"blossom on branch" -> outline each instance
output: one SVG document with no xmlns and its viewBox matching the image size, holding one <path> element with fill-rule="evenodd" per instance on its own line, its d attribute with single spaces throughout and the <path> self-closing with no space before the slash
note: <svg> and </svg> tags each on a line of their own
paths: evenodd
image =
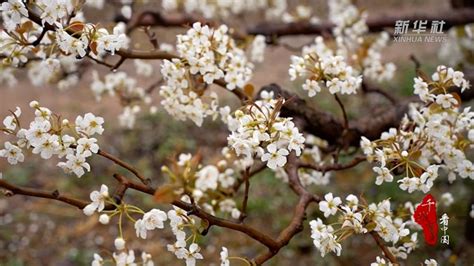
<svg viewBox="0 0 474 266">
<path fill-rule="evenodd" d="M 273 93 L 262 92 L 261 96 L 263 99 L 246 106 L 243 110 L 237 110 L 233 115 L 227 115 L 223 118 L 228 124 L 229 129 L 231 133 L 228 138 L 229 145 L 235 152 L 239 156 L 243 156 L 251 165 L 254 157 L 260 157 L 261 161 L 266 162 L 268 167 L 272 169 L 276 169 L 282 167 L 286 164 L 286 157 L 291 151 L 295 152 L 297 156 L 301 155 L 305 139 L 291 120 L 291 118 L 284 118 L 279 116 L 279 110 L 284 103 L 282 99 L 278 100 L 273 99 Z"/>
</svg>

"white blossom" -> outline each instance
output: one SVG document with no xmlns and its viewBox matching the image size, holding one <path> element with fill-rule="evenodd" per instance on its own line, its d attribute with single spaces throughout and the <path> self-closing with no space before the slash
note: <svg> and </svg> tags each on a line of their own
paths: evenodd
<svg viewBox="0 0 474 266">
<path fill-rule="evenodd" d="M 273 143 L 269 145 L 268 144 L 267 149 L 268 153 L 264 153 L 262 156 L 262 160 L 263 162 L 267 161 L 267 166 L 271 169 L 276 169 L 277 167 L 281 167 L 285 165 L 287 161 L 286 157 L 289 153 L 288 150 L 284 149 L 285 148 L 279 149 L 277 151 L 277 146 Z"/>
<path fill-rule="evenodd" d="M 222 247 L 222 249 L 220 253 L 221 266 L 230 266 L 229 256 L 228 253 L 228 249 L 226 247 Z"/>
<path fill-rule="evenodd" d="M 215 190 L 216 189 L 218 185 L 219 171 L 216 167 L 212 165 L 208 165 L 199 170 L 197 174 L 197 178 L 195 183 L 195 187 L 203 191 L 205 191 L 209 189 L 211 190 Z"/>
<path fill-rule="evenodd" d="M 3 2 L 1 6 L 0 5 L 0 10 L 8 15 L 12 22 L 16 24 L 20 24 L 22 15 L 24 17 L 28 17 L 28 11 L 25 6 L 21 0 L 8 0 L 7 2 Z"/>
<path fill-rule="evenodd" d="M 94 191 L 90 193 L 90 198 L 92 202 L 85 207 L 84 207 L 83 211 L 86 215 L 90 216 L 91 215 L 96 211 L 101 212 L 104 208 L 106 199 L 109 197 L 108 188 L 106 185 L 101 185 L 100 191 Z"/>
<path fill-rule="evenodd" d="M 7 158 L 8 163 L 14 165 L 18 163 L 19 162 L 23 162 L 24 160 L 24 156 L 21 149 L 17 146 L 7 141 L 7 142 L 4 143 L 4 149 L 0 150 L 0 157 L 4 157 Z"/>
<path fill-rule="evenodd" d="M 338 210 L 337 208 L 342 202 L 340 198 L 338 197 L 336 197 L 334 198 L 332 193 L 327 193 L 324 197 L 325 200 L 319 202 L 319 210 L 323 212 L 325 217 L 329 217 L 330 215 L 334 215 L 337 211 Z"/>
</svg>

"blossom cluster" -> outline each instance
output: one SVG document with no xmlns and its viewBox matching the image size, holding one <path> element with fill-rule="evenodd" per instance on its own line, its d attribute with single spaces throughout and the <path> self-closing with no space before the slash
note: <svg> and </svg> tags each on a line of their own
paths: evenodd
<svg viewBox="0 0 474 266">
<path fill-rule="evenodd" d="M 106 74 L 102 80 L 97 71 L 93 71 L 93 81 L 91 84 L 91 89 L 98 101 L 105 95 L 116 96 L 119 98 L 122 105 L 124 107 L 122 112 L 119 116 L 119 124 L 122 126 L 130 129 L 134 127 L 137 115 L 140 112 L 142 103 L 148 105 L 152 103 L 152 99 L 147 91 L 141 87 L 137 86 L 137 80 L 131 77 L 124 72 L 114 72 Z M 155 108 L 150 107 L 150 113 Z"/>
<path fill-rule="evenodd" d="M 26 22 L 26 19 L 21 19 L 24 20 L 23 26 L 19 28 L 14 32 L 9 32 L 5 30 L 0 33 L 0 54 L 5 57 L 1 62 L 6 66 L 11 66 L 16 67 L 24 65 L 28 62 L 28 56 L 34 47 L 30 44 L 36 39 L 35 35 L 40 33 L 40 26 L 34 25 L 30 22 Z M 22 28 L 30 28 L 29 35 L 26 35 L 23 33 L 24 29 Z"/>
<path fill-rule="evenodd" d="M 237 15 L 255 11 L 258 10 L 264 10 L 266 18 L 275 19 L 280 19 L 288 7 L 287 0 L 261 0 L 257 1 L 251 0 L 237 0 L 219 1 L 205 0 L 201 1 L 185 0 L 162 0 L 162 8 L 167 11 L 181 10 L 187 13 L 194 13 L 194 12 L 202 14 L 206 18 L 212 18 L 216 17 L 225 18 L 231 15 Z"/>
<path fill-rule="evenodd" d="M 148 231 L 164 228 L 164 222 L 168 220 L 168 216 L 165 212 L 158 209 L 153 209 L 145 213 L 137 207 L 126 204 L 122 207 L 118 206 L 112 198 L 106 185 L 102 184 L 99 191 L 92 191 L 90 194 L 91 203 L 82 208 L 85 215 L 90 216 L 96 212 L 98 213 L 102 213 L 99 217 L 99 222 L 102 224 L 109 224 L 112 217 L 113 217 L 120 213 L 119 231 L 122 232 L 122 227 L 121 229 L 123 215 L 122 211 L 125 211 L 127 217 L 131 217 L 131 214 L 138 213 L 143 214 L 142 218 L 135 221 L 135 226 L 137 237 L 146 239 Z M 137 265 L 134 250 L 126 250 L 126 242 L 121 234 L 120 236 L 115 239 L 114 245 L 118 253 L 115 252 L 111 255 L 116 266 Z M 144 252 L 142 252 L 140 265 L 153 266 L 154 264 L 151 259 L 151 255 Z M 99 254 L 94 254 L 94 259 L 90 265 L 104 265 L 105 261 Z M 106 210 L 106 205 L 113 205 L 117 209 L 110 210 Z"/>
<path fill-rule="evenodd" d="M 45 39 L 43 43 L 46 45 L 54 42 L 64 53 L 84 57 L 89 49 L 95 54 L 102 54 L 106 52 L 113 53 L 127 45 L 127 38 L 121 31 L 119 27 L 114 28 L 112 35 L 104 28 L 98 28 L 93 24 L 88 24 L 81 22 L 82 18 L 78 16 L 75 9 L 80 10 L 79 6 L 75 5 L 69 0 L 41 0 L 35 2 L 36 7 L 41 10 L 41 19 L 43 26 L 46 24 L 53 25 L 56 29 L 54 36 Z M 26 33 L 24 27 L 16 28 L 21 25 L 28 14 L 25 4 L 20 0 L 9 0 L 9 2 L 3 3 L 1 9 L 4 18 L 8 18 L 4 22 L 7 34 L 13 39 L 18 40 L 3 48 L 12 51 L 34 48 L 28 42 L 24 42 L 21 36 Z M 27 25 L 32 28 L 31 21 Z M 68 16 L 72 16 L 70 20 Z"/>
<path fill-rule="evenodd" d="M 349 0 L 338 0 L 336 1 L 329 1 L 330 19 L 336 26 L 332 31 L 335 38 L 335 45 L 326 44 L 321 36 L 317 37 L 313 44 L 307 45 L 302 48 L 302 56 L 292 56 L 289 72 L 291 81 L 300 78 L 304 81 L 302 88 L 312 97 L 319 93 L 324 85 L 331 94 L 355 94 L 362 83 L 362 77 L 379 82 L 392 79 L 396 68 L 393 63 L 383 63 L 381 53 L 388 43 L 389 35 L 386 31 L 376 36 L 366 34 L 368 30 L 366 23 L 367 13 L 358 10 Z"/>
<path fill-rule="evenodd" d="M 250 47 L 250 59 L 251 61 L 256 63 L 260 63 L 264 61 L 264 54 L 266 46 L 266 40 L 265 36 L 261 35 L 257 35 L 253 40 Z"/>
<path fill-rule="evenodd" d="M 306 135 L 305 138 L 305 147 L 302 152 L 300 159 L 301 162 L 320 166 L 324 166 L 324 164 L 328 162 L 331 163 L 333 159 L 325 161 L 320 148 L 327 148 L 327 142 L 319 138 L 312 135 Z M 323 172 L 308 168 L 298 168 L 298 176 L 302 185 L 305 186 L 316 185 L 323 186 L 328 185 L 330 180 L 331 174 L 330 172 Z M 286 172 L 281 168 L 277 168 L 275 173 L 277 178 L 281 179 L 285 182 L 288 182 L 288 176 Z"/>
<path fill-rule="evenodd" d="M 201 100 L 208 86 L 218 80 L 225 81 L 227 89 L 232 90 L 243 87 L 251 78 L 253 66 L 248 60 L 244 50 L 238 48 L 234 40 L 228 34 L 228 26 L 222 25 L 216 29 L 212 29 L 198 22 L 193 24 L 193 28 L 189 29 L 185 35 L 178 35 L 176 48 L 181 59 L 164 60 L 161 71 L 166 84 L 161 86 L 160 95 L 164 98 L 161 103 L 169 113 L 180 120 L 191 119 L 196 125 L 201 126 L 204 118 L 208 116 L 215 117 L 218 104 L 217 94 L 211 92 L 209 105 Z M 261 61 L 264 47 L 260 38 L 254 41 L 252 57 L 257 61 Z"/>
<path fill-rule="evenodd" d="M 105 185 L 101 185 L 100 190 L 90 192 L 91 203 L 82 208 L 85 215 L 91 216 L 96 212 L 100 214 L 99 218 L 99 222 L 104 225 L 109 224 L 114 217 L 119 217 L 118 223 L 120 235 L 114 240 L 114 245 L 117 252 L 112 253 L 112 258 L 115 264 L 119 266 L 132 265 L 141 265 L 152 266 L 154 265 L 150 254 L 143 252 L 141 256 L 142 261 L 136 261 L 135 252 L 126 248 L 126 241 L 122 234 L 122 226 L 124 217 L 133 222 L 137 238 L 146 239 L 149 237 L 149 232 L 159 229 L 164 229 L 168 221 L 172 232 L 176 238 L 176 242 L 167 245 L 167 250 L 171 252 L 179 259 L 184 260 L 187 266 L 194 266 L 197 260 L 203 259 L 197 240 L 203 225 L 190 216 L 185 210 L 175 206 L 170 210 L 166 212 L 156 208 L 146 212 L 137 207 L 124 202 L 116 203 L 115 199 L 109 194 L 109 188 Z M 193 163 L 190 155 L 186 154 L 182 154 L 179 160 L 176 164 L 184 167 L 188 167 Z M 229 260 L 233 258 L 228 256 L 228 251 L 224 246 L 220 255 L 222 265 L 229 265 Z M 92 265 L 103 265 L 107 261 L 98 254 L 94 254 Z M 184 195 L 178 198 L 185 203 L 191 204 L 190 196 Z M 132 217 L 136 215 L 140 215 L 139 220 Z"/>
<path fill-rule="evenodd" d="M 295 151 L 296 155 L 300 156 L 303 149 L 305 139 L 293 122 L 288 118 L 280 117 L 279 112 L 281 107 L 284 103 L 283 99 L 275 100 L 272 92 L 263 91 L 260 95 L 262 99 L 244 107 L 244 109 L 235 111 L 233 115 L 227 114 L 222 116 L 231 132 L 228 138 L 228 144 L 235 152 L 239 156 L 243 156 L 251 165 L 254 157 L 259 157 L 262 162 L 266 162 L 267 166 L 272 169 L 276 169 L 285 165 L 287 161 L 287 156 L 291 151 Z M 224 115 L 226 110 L 221 109 Z"/>
<path fill-rule="evenodd" d="M 394 245 L 389 248 L 395 256 L 406 259 L 407 254 L 411 252 L 416 247 L 417 241 L 417 232 L 410 234 L 410 230 L 407 227 L 412 225 L 412 221 L 404 221 L 402 218 L 404 213 L 400 213 L 399 217 L 392 212 L 390 208 L 390 200 L 385 200 L 376 204 L 374 203 L 367 205 L 360 203 L 358 198 L 351 194 L 346 197 L 346 204 L 343 204 L 339 197 L 334 197 L 331 192 L 325 195 L 323 200 L 319 202 L 319 208 L 325 217 L 338 216 L 340 227 L 337 231 L 331 225 L 326 225 L 320 218 L 310 221 L 311 231 L 311 236 L 314 240 L 314 244 L 324 257 L 328 252 L 333 252 L 340 256 L 342 248 L 341 241 L 353 234 L 364 234 L 373 231 L 377 232 L 382 238 L 385 241 Z"/>
<path fill-rule="evenodd" d="M 197 157 L 190 154 L 180 154 L 177 161 L 170 167 L 163 166 L 162 171 L 169 176 L 170 184 L 176 188 L 173 193 L 176 193 L 176 197 L 185 192 L 193 198 L 194 202 L 208 212 L 212 214 L 219 212 L 223 214 L 227 214 L 237 220 L 240 216 L 240 212 L 236 205 L 235 201 L 229 197 L 216 196 L 216 192 L 219 195 L 227 195 L 233 191 L 233 187 L 237 182 L 238 166 L 231 164 L 232 160 L 228 150 L 224 149 L 223 153 L 224 157 L 215 164 L 203 165 L 197 162 Z"/>
<path fill-rule="evenodd" d="M 447 41 L 442 43 L 438 53 L 439 58 L 448 65 L 453 66 L 461 65 L 470 66 L 474 65 L 473 59 L 467 55 L 474 53 L 474 46 L 472 45 L 474 42 L 474 23 L 469 24 L 463 25 L 450 28 L 447 33 Z"/>
<path fill-rule="evenodd" d="M 67 30 L 60 28 L 56 30 L 56 40 L 59 47 L 65 54 L 72 54 L 82 58 L 87 54 L 87 49 L 90 49 L 94 55 L 101 55 L 107 53 L 113 54 L 118 50 L 127 46 L 128 39 L 122 31 L 121 26 L 114 27 L 112 35 L 104 28 L 97 29 L 95 25 L 91 24 L 81 24 L 79 21 L 78 23 L 71 25 L 73 30 L 73 36 Z"/>
<path fill-rule="evenodd" d="M 353 48 L 360 42 L 360 37 L 368 32 L 368 27 L 366 23 L 367 12 L 361 11 L 355 6 L 351 0 L 337 0 L 335 1 L 328 1 L 329 9 L 329 18 L 335 25 L 333 32 L 334 35 L 340 39 L 338 41 L 343 43 L 343 45 Z"/>
<path fill-rule="evenodd" d="M 461 71 L 456 71 L 452 68 L 441 65 L 437 67 L 436 72 L 432 74 L 431 80 L 427 80 L 427 78 L 417 77 L 414 80 L 414 94 L 418 95 L 423 102 L 428 103 L 436 102 L 440 106 L 446 109 L 452 108 L 459 105 L 461 103 L 455 98 L 455 94 L 450 93 L 449 90 L 452 86 L 460 87 L 462 92 L 470 87 L 469 80 L 464 79 L 464 75 Z"/>
<path fill-rule="evenodd" d="M 362 55 L 365 54 L 365 56 L 355 56 L 360 62 L 358 63 L 362 65 L 363 71 L 363 76 L 369 79 L 379 82 L 390 80 L 393 78 L 396 68 L 396 67 L 392 62 L 386 63 L 382 63 L 382 57 L 381 52 L 387 45 L 389 38 L 389 34 L 386 32 L 381 32 L 378 37 L 373 39 L 369 38 L 364 39 L 363 43 L 359 49 Z"/>
<path fill-rule="evenodd" d="M 321 21 L 318 17 L 313 14 L 313 11 L 310 5 L 306 5 L 300 4 L 295 7 L 293 11 L 287 11 L 283 14 L 281 18 L 283 22 L 288 23 L 292 23 L 302 21 L 307 21 L 312 24 L 317 24 Z"/>
<path fill-rule="evenodd" d="M 106 53 L 114 54 L 117 50 L 127 47 L 129 41 L 123 32 L 123 27 L 119 25 L 113 29 L 113 34 L 104 28 L 100 28 L 90 23 L 85 23 L 81 10 L 81 4 L 71 0 L 39 0 L 28 6 L 32 11 L 41 10 L 41 24 L 38 25 L 28 18 L 27 4 L 20 0 L 10 0 L 1 4 L 0 10 L 3 20 L 4 29 L 0 34 L 0 54 L 5 57 L 2 63 L 3 67 L 14 67 L 23 66 L 31 62 L 29 74 L 31 79 L 35 85 L 42 85 L 46 83 L 58 83 L 59 88 L 64 89 L 76 84 L 79 78 L 75 58 L 81 58 L 87 55 L 98 58 Z M 2 72 L 1 78 L 10 81 L 15 78 L 10 71 Z M 56 30 L 43 34 L 44 27 L 52 27 Z M 34 62 L 39 58 L 43 62 Z"/>
<path fill-rule="evenodd" d="M 218 98 L 216 93 L 212 92 L 208 97 L 204 97 L 204 88 L 194 76 L 190 75 L 188 68 L 180 59 L 174 59 L 171 61 L 164 60 L 162 67 L 161 72 L 166 82 L 166 84 L 160 87 L 160 94 L 163 98 L 161 104 L 170 115 L 179 120 L 185 121 L 184 120 L 189 119 L 200 127 L 207 116 L 215 116 L 218 104 Z M 210 101 L 210 103 L 206 103 L 206 101 Z"/>
<path fill-rule="evenodd" d="M 154 266 L 154 261 L 153 263 L 151 254 L 144 252 L 141 253 L 141 260 L 137 260 L 135 254 L 135 250 L 126 250 L 125 245 L 125 241 L 121 238 L 116 238 L 115 245 L 119 252 L 117 254 L 116 252 L 112 253 L 112 258 L 115 265 L 118 266 L 140 265 L 147 266 Z M 91 266 L 99 266 L 106 265 L 108 260 L 96 253 L 95 252 L 93 261 L 91 262 Z"/>
<path fill-rule="evenodd" d="M 389 261 L 386 261 L 385 259 L 378 256 L 376 257 L 376 261 L 370 264 L 370 266 L 393 266 L 394 264 Z M 438 266 L 438 262 L 436 260 L 432 259 L 426 259 L 422 265 L 425 266 Z"/>
<path fill-rule="evenodd" d="M 85 215 L 92 215 L 96 211 L 100 213 L 99 221 L 103 224 L 109 224 L 111 218 L 119 214 L 119 231 L 122 232 L 122 219 L 125 215 L 121 212 L 126 212 L 125 216 L 134 222 L 137 237 L 144 239 L 148 237 L 148 232 L 157 229 L 163 229 L 168 220 L 173 233 L 176 237 L 176 242 L 172 245 L 167 245 L 168 250 L 176 255 L 177 258 L 185 260 L 187 265 L 191 266 L 195 264 L 196 259 L 204 259 L 199 252 L 199 245 L 193 239 L 192 243 L 187 248 L 187 243 L 190 239 L 186 237 L 186 228 L 191 228 L 192 233 L 196 234 L 198 226 L 195 220 L 187 215 L 187 212 L 175 206 L 171 211 L 165 212 L 159 209 L 153 209 L 145 213 L 142 210 L 135 206 L 124 204 L 116 209 L 108 211 L 104 209 L 106 204 L 115 204 L 108 192 L 108 186 L 102 185 L 100 191 L 93 191 L 90 195 L 92 202 L 83 209 Z M 135 258 L 133 250 L 125 251 L 126 242 L 121 234 L 114 242 L 115 247 L 120 253 L 113 253 L 113 259 L 117 265 L 134 265 Z M 142 255 L 142 259 L 145 265 L 152 265 L 151 256 L 145 253 L 145 256 Z M 94 257 L 95 265 L 100 265 L 104 261 L 97 253 Z M 134 220 L 131 216 L 138 213 L 144 215 L 140 219 Z M 182 200 L 189 203 L 189 197 L 183 197 Z"/>
<path fill-rule="evenodd" d="M 386 47 L 389 40 L 389 34 L 383 31 L 377 35 L 368 34 L 368 27 L 366 22 L 367 12 L 357 8 L 351 0 L 338 0 L 336 1 L 328 1 L 329 7 L 329 19 L 336 25 L 333 29 L 333 34 L 335 37 L 337 54 L 345 57 L 348 62 L 353 62 L 353 66 L 358 69 L 363 73 L 364 77 L 379 82 L 393 79 L 396 68 L 393 63 L 382 63 L 381 51 Z"/>
<path fill-rule="evenodd" d="M 392 79 L 396 68 L 393 63 L 382 63 L 381 50 L 386 46 L 389 39 L 389 33 L 383 32 L 378 36 L 366 35 L 368 29 L 366 22 L 367 13 L 360 10 L 349 0 L 338 0 L 336 1 L 328 1 L 329 7 L 329 19 L 336 25 L 333 30 L 335 44 L 333 49 L 326 45 L 322 37 L 317 37 L 314 43 L 303 47 L 301 56 L 292 56 L 289 72 L 291 81 L 301 77 L 304 81 L 302 87 L 311 98 L 321 91 L 323 84 L 328 88 L 330 93 L 355 94 L 362 83 L 362 77 L 379 82 Z"/>
<path fill-rule="evenodd" d="M 226 25 L 222 25 L 215 29 L 211 29 L 206 25 L 202 26 L 200 22 L 193 23 L 193 28 L 189 29 L 186 34 L 177 36 L 177 53 L 189 64 L 189 73 L 193 75 L 200 75 L 206 84 L 211 84 L 216 80 L 223 78 L 227 82 L 226 87 L 230 90 L 237 88 L 242 88 L 250 79 L 252 74 L 253 64 L 249 62 L 243 50 L 237 47 L 236 43 L 228 33 L 229 29 Z"/>
<path fill-rule="evenodd" d="M 100 135 L 104 132 L 103 125 L 104 121 L 102 117 L 97 117 L 91 113 L 88 113 L 83 116 L 77 116 L 75 123 L 71 123 L 66 119 L 60 120 L 59 116 L 53 114 L 48 108 L 40 106 L 38 102 L 34 101 L 30 103 L 30 107 L 34 109 L 35 119 L 30 123 L 28 128 L 22 128 L 20 122 L 21 110 L 18 106 L 14 112 L 3 120 L 4 128 L 0 128 L 6 134 L 16 137 L 16 141 L 12 143 L 7 140 L 4 144 L 4 149 L 0 150 L 0 157 L 5 157 L 10 164 L 16 164 L 24 161 L 24 157 L 23 150 L 31 149 L 33 154 L 37 154 L 44 159 L 49 159 L 54 155 L 61 159 L 65 157 L 66 161 L 60 162 L 57 165 L 67 173 L 73 173 L 79 177 L 83 176 L 86 171 L 90 171 L 90 165 L 86 162 L 87 158 L 98 152 L 99 148 L 97 141 L 93 136 L 97 134 Z M 72 132 L 72 136 L 66 133 L 68 131 Z"/>
<path fill-rule="evenodd" d="M 303 88 L 311 98 L 321 91 L 321 86 L 326 86 L 331 94 L 341 93 L 342 94 L 355 94 L 360 86 L 362 81 L 362 77 L 357 71 L 347 64 L 345 58 L 339 55 L 335 55 L 333 51 L 325 45 L 322 37 L 316 37 L 314 45 L 304 47 L 302 57 L 298 56 L 291 56 L 291 63 L 289 71 L 290 79 L 294 80 L 301 77 L 304 81 Z"/>
<path fill-rule="evenodd" d="M 28 75 L 33 85 L 38 86 L 57 84 L 58 89 L 62 90 L 66 90 L 77 84 L 79 82 L 78 67 L 78 59 L 72 55 L 67 56 L 60 56 L 56 58 L 50 57 L 46 59 L 39 62 L 30 62 L 28 70 Z"/>
<path fill-rule="evenodd" d="M 175 206 L 174 209 L 169 211 L 168 214 L 172 231 L 176 238 L 176 241 L 173 245 L 169 244 L 167 246 L 168 251 L 172 252 L 179 259 L 185 260 L 187 266 L 194 266 L 197 260 L 203 259 L 200 249 L 199 245 L 193 240 L 191 244 L 187 244 L 189 238 L 186 237 L 186 233 L 185 228 L 189 228 L 194 229 L 197 225 L 195 220 L 187 215 L 185 211 Z M 189 198 L 185 197 L 182 199 L 189 202 Z M 197 233 L 193 230 L 193 234 Z"/>
<path fill-rule="evenodd" d="M 461 109 L 457 100 L 448 90 L 452 85 L 464 86 L 467 82 L 462 78 L 463 74 L 440 65 L 433 77 L 433 81 L 429 83 L 424 82 L 421 78 L 415 78 L 415 93 L 429 105 L 423 106 L 418 104 L 411 105 L 409 115 L 404 118 L 399 128 L 392 128 L 387 132 L 383 132 L 379 140 L 370 141 L 362 136 L 361 147 L 370 160 L 379 163 L 373 170 L 377 174 L 376 181 L 377 185 L 394 180 L 394 175 L 404 175 L 399 181 L 401 190 L 406 190 L 410 193 L 417 190 L 427 193 L 437 178 L 439 169 L 447 170 L 449 181 L 453 182 L 457 176 L 474 179 L 474 168 L 472 162 L 466 158 L 467 149 L 472 149 L 474 141 L 474 114 L 469 107 Z M 459 78 L 455 82 L 455 76 Z"/>
</svg>

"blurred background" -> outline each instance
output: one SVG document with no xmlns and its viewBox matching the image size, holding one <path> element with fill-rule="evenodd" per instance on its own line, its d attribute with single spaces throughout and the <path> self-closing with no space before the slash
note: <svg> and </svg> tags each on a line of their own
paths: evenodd
<svg viewBox="0 0 474 266">
<path fill-rule="evenodd" d="M 28 104 L 32 99 L 72 120 L 77 115 L 92 112 L 105 118 L 105 133 L 99 140 L 101 148 L 134 165 L 156 184 L 163 183 L 160 167 L 181 152 L 202 152 L 206 161 L 213 162 L 219 155 L 217 151 L 226 144 L 227 131 L 223 123 L 207 120 L 200 129 L 190 122 L 185 123 L 174 120 L 161 108 L 156 114 L 140 115 L 133 131 L 118 126 L 117 117 L 122 110 L 117 98 L 107 96 L 97 103 L 90 89 L 93 68 L 103 75 L 111 72 L 106 68 L 96 65 L 87 69 L 78 84 L 65 90 L 59 90 L 54 86 L 32 86 L 25 71 L 17 71 L 18 83 L 13 88 L 0 83 L 0 115 L 2 119 L 18 106 L 23 110 L 23 122 L 32 117 Z M 100 225 L 96 216 L 87 217 L 81 211 L 57 202 L 20 196 L 7 198 L 2 195 L 0 199 L 0 265 L 89 265 L 94 252 L 113 252 L 113 240 L 117 235 L 117 227 Z M 469 214 L 474 186 L 472 181 L 460 179 L 450 186 L 444 178 L 440 178 L 431 193 L 438 199 L 445 192 L 452 192 L 455 202 L 448 208 L 439 205 L 438 213 L 447 213 L 450 218 L 448 232 L 451 242 L 449 246 L 427 247 L 422 239 L 419 246 L 404 264 L 416 265 L 428 258 L 434 258 L 443 265 L 473 265 L 474 261 L 472 237 L 474 224 Z M 80 178 L 65 175 L 56 165 L 56 160 L 43 160 L 37 156 L 27 155 L 24 163 L 14 166 L 7 165 L 6 160 L 0 160 L 0 169 L 4 178 L 18 185 L 55 190 L 84 199 L 103 183 L 114 189 L 115 184 L 111 174 L 123 171 L 101 157 L 92 157 L 91 164 L 93 171 Z M 275 178 L 272 171 L 265 170 L 252 180 L 247 222 L 274 236 L 291 220 L 292 209 L 297 199 L 284 183 Z M 288 247 L 284 249 L 266 265 L 369 265 L 380 253 L 372 238 L 365 236 L 355 236 L 344 242 L 342 257 L 327 255 L 323 260 L 313 246 L 309 228 L 305 226 L 305 230 L 293 239 Z M 391 197 L 394 205 L 407 201 L 421 202 L 422 193 L 401 193 L 395 182 L 378 187 L 374 183 L 374 175 L 366 162 L 353 169 L 334 173 L 329 186 L 309 188 L 313 193 L 331 192 L 342 197 L 349 194 L 364 195 L 370 203 Z M 440 43 L 392 43 L 384 52 L 384 60 L 394 62 L 397 67 L 395 81 L 379 86 L 400 96 L 411 96 L 415 67 L 409 56 L 415 55 L 426 73 L 431 73 L 440 62 L 438 55 Z M 257 65 L 252 83 L 257 88 L 270 83 L 276 83 L 305 98 L 306 94 L 296 84 L 289 81 L 288 72 L 291 55 L 300 53 L 282 46 L 267 46 L 264 63 Z M 261 245 L 236 232 L 213 228 L 208 236 L 201 239 L 205 260 L 197 265 L 218 265 L 220 247 L 227 246 L 231 255 L 253 257 L 265 250 Z M 386 1 L 358 0 L 356 6 L 368 10 L 369 18 L 419 13 L 441 15 L 452 11 L 451 1 L 438 0 Z M 156 265 L 177 265 L 182 263 L 166 250 L 166 244 L 174 242 L 174 236 L 166 230 L 154 231 L 147 241 L 136 239 L 133 224 L 126 226 L 129 248 L 151 253 Z M 387 101 L 376 95 L 366 95 L 358 97 L 342 97 L 351 118 L 371 111 L 375 107 L 379 109 L 389 108 Z M 86 20 L 106 25 L 115 19 L 119 6 L 112 1 L 107 1 L 102 10 L 85 7 Z M 153 28 L 159 41 L 174 44 L 176 34 L 185 32 L 183 28 Z M 332 99 L 323 93 L 315 99 L 308 99 L 312 104 L 340 115 Z M 137 193 L 128 193 L 126 199 L 148 210 L 156 205 L 151 198 Z M 146 88 L 158 80 L 160 63 L 151 61 L 154 74 L 150 77 L 137 76 L 138 85 Z M 326 18 L 327 1 L 289 1 L 291 6 L 303 2 L 309 4 L 321 18 Z M 151 49 L 143 30 L 135 30 L 131 37 L 136 49 Z M 282 37 L 281 42 L 293 47 L 299 47 L 311 41 L 315 36 Z M 136 77 L 136 68 L 130 59 L 119 70 Z M 231 94 L 221 94 L 221 100 L 234 107 L 238 104 Z M 160 10 L 160 0 L 151 0 L 143 9 Z M 256 23 L 260 19 L 256 15 L 247 21 L 234 18 L 236 25 Z M 316 206 L 308 209 L 308 220 L 321 216 Z M 151 97 L 158 102 L 158 90 Z"/>
</svg>

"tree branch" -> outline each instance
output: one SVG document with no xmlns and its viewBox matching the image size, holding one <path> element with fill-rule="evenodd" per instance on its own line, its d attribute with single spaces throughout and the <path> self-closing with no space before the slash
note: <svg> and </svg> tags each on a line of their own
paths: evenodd
<svg viewBox="0 0 474 266">
<path fill-rule="evenodd" d="M 298 174 L 298 164 L 296 156 L 293 151 L 288 157 L 288 161 L 285 166 L 285 170 L 289 178 L 289 184 L 292 189 L 299 197 L 299 199 L 294 211 L 292 220 L 286 228 L 282 230 L 277 239 L 278 247 L 276 250 L 270 250 L 256 257 L 253 261 L 258 265 L 260 265 L 267 261 L 277 254 L 280 249 L 288 244 L 294 236 L 303 230 L 303 223 L 306 218 L 305 212 L 311 202 L 319 202 L 321 199 L 317 196 L 310 194 L 303 186 L 300 181 Z"/>
<path fill-rule="evenodd" d="M 307 168 L 315 170 L 321 172 L 325 173 L 329 171 L 334 171 L 350 169 L 351 168 L 366 160 L 366 156 L 360 156 L 356 157 L 351 161 L 345 164 L 337 163 L 326 165 L 315 165 L 307 163 L 301 163 L 301 161 L 298 165 L 299 168 Z"/>
<path fill-rule="evenodd" d="M 6 189 L 5 195 L 9 197 L 16 195 L 21 195 L 41 198 L 57 200 L 62 202 L 76 207 L 82 209 L 89 203 L 87 202 L 70 197 L 61 195 L 57 189 L 51 192 L 30 188 L 22 188 L 18 186 L 12 184 L 0 179 L 0 187 Z"/>
<path fill-rule="evenodd" d="M 146 178 L 135 168 L 129 164 L 106 152 L 100 149 L 97 154 L 101 156 L 110 160 L 116 164 L 124 168 L 132 173 L 144 184 L 148 186 L 149 185 L 151 180 L 150 180 Z"/>
<path fill-rule="evenodd" d="M 382 239 L 378 233 L 374 231 L 371 231 L 370 234 L 372 236 L 376 243 L 383 252 L 386 257 L 393 263 L 396 265 L 398 265 L 397 259 L 396 258 L 385 245 Z"/>
<path fill-rule="evenodd" d="M 242 223 L 247 216 L 247 207 L 249 194 L 250 184 L 250 180 L 249 182 L 250 176 L 250 168 L 248 168 L 244 170 L 244 174 L 243 177 L 245 186 L 243 202 L 242 203 L 242 211 L 240 216 L 239 219 L 240 223 L 241 221 Z"/>
<path fill-rule="evenodd" d="M 205 220 L 209 222 L 209 227 L 214 226 L 212 225 L 223 227 L 244 233 L 245 234 L 264 245 L 273 251 L 277 247 L 277 243 L 269 236 L 247 225 L 237 223 L 211 215 L 195 205 L 178 200 L 174 200 L 172 204 L 182 209 L 187 211 L 191 214 Z M 114 174 L 114 178 L 127 187 L 150 195 L 154 195 L 155 189 L 142 185 L 142 184 L 131 181 L 124 177 L 118 174 Z"/>
<path fill-rule="evenodd" d="M 426 20 L 430 21 L 437 20 L 445 20 L 444 29 L 445 30 L 458 25 L 463 25 L 474 22 L 474 9 L 459 9 L 437 15 L 427 14 L 416 14 L 394 17 L 396 16 L 386 16 L 375 18 L 369 18 L 367 21 L 367 25 L 370 32 L 377 32 L 382 31 L 386 28 L 393 28 L 397 20 L 408 20 L 412 21 L 417 20 Z M 266 22 L 258 25 L 247 30 L 247 33 L 251 35 L 262 35 L 270 37 L 278 37 L 292 35 L 319 35 L 331 32 L 335 25 L 329 22 L 325 22 L 318 24 L 312 24 L 308 22 L 299 22 L 286 24 L 282 23 L 266 23 Z M 275 43 L 275 39 L 267 38 L 271 43 Z"/>
<path fill-rule="evenodd" d="M 365 81 L 363 81 L 361 87 L 363 92 L 366 93 L 375 93 L 381 95 L 391 102 L 392 104 L 396 104 L 398 102 L 397 98 L 393 95 L 386 91 L 376 87 L 371 84 L 370 84 Z"/>
</svg>

